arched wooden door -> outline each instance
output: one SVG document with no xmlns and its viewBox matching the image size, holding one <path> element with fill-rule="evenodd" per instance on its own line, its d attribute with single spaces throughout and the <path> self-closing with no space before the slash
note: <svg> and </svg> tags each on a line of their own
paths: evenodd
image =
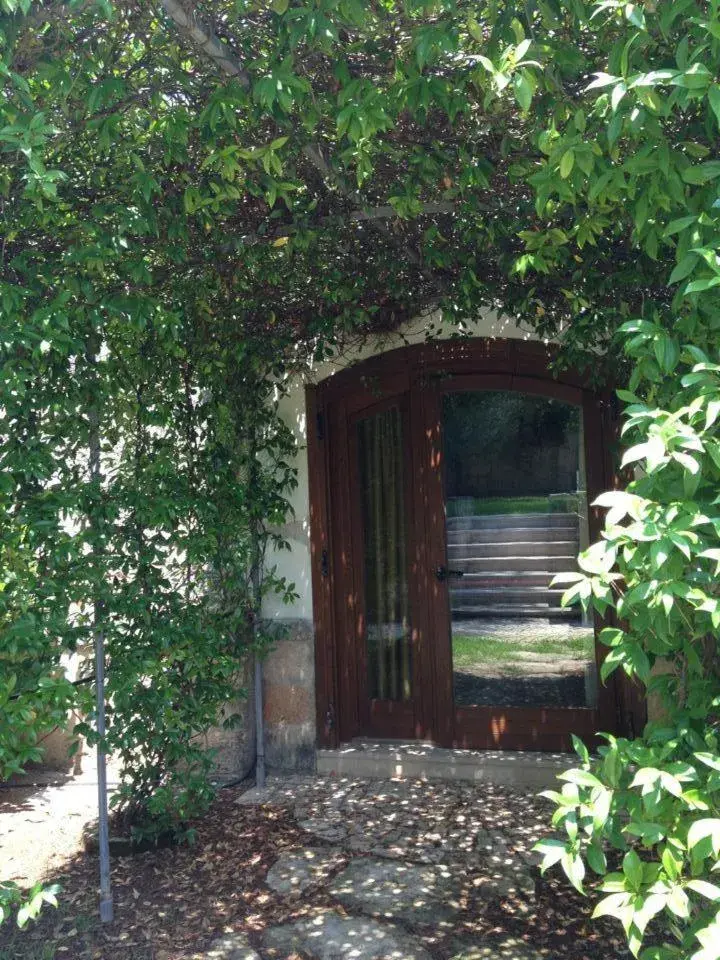
<svg viewBox="0 0 720 960">
<path fill-rule="evenodd" d="M 309 434 L 314 603 L 316 615 L 316 675 L 320 742 L 330 745 L 357 737 L 429 740 L 445 746 L 502 749 L 567 750 L 572 732 L 589 740 L 597 729 L 618 729 L 623 693 L 614 680 L 605 688 L 595 681 L 599 659 L 593 624 L 571 622 L 558 606 L 558 591 L 549 586 L 553 572 L 574 561 L 580 541 L 596 533 L 598 520 L 586 506 L 610 482 L 603 402 L 570 371 L 555 380 L 548 370 L 551 354 L 541 345 L 508 340 L 440 342 L 391 352 L 343 372 L 308 392 L 308 407 L 316 429 Z"/>
</svg>

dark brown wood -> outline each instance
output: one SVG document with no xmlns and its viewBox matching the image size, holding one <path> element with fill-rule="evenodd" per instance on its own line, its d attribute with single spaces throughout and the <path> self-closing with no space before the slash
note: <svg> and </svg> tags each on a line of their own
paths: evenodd
<svg viewBox="0 0 720 960">
<path fill-rule="evenodd" d="M 311 522 L 325 509 L 324 528 L 312 535 L 313 550 L 330 549 L 332 598 L 327 595 L 328 582 L 315 588 L 317 563 L 313 562 L 313 589 L 319 645 L 327 646 L 317 657 L 319 730 L 326 703 L 336 695 L 339 737 L 344 741 L 360 733 L 376 736 L 425 738 L 446 746 L 498 749 L 568 750 L 571 731 L 590 742 L 596 729 L 624 732 L 630 708 L 640 717 L 636 694 L 613 677 L 607 686 L 601 686 L 598 709 L 454 707 L 449 596 L 448 588 L 431 574 L 435 567 L 446 564 L 441 407 L 442 395 L 451 390 L 511 390 L 551 397 L 583 408 L 588 501 L 610 485 L 612 466 L 609 457 L 608 399 L 588 389 L 583 375 L 567 369 L 554 376 L 548 370 L 558 351 L 546 344 L 497 338 L 438 341 L 389 351 L 338 373 L 317 387 L 318 401 L 328 413 L 329 438 L 324 459 L 313 466 L 318 444 L 307 445 L 311 464 Z M 414 481 L 407 491 L 408 531 L 414 695 L 412 707 L 387 701 L 370 701 L 367 696 L 362 587 L 363 556 L 357 512 L 358 498 L 354 485 L 357 469 L 353 422 L 402 399 L 407 479 Z M 596 538 L 602 523 L 601 510 L 589 509 L 590 535 Z M 324 472 L 328 502 L 323 505 L 312 490 Z M 598 648 L 598 664 L 606 652 Z"/>
<path fill-rule="evenodd" d="M 447 583 L 442 583 L 431 573 L 434 569 L 447 563 L 445 513 L 443 487 L 444 468 L 442 442 L 442 418 L 440 381 L 432 381 L 423 387 L 423 400 L 425 420 L 425 442 L 423 446 L 426 520 L 428 595 L 429 612 L 428 633 L 432 648 L 429 654 L 433 683 L 435 714 L 434 721 L 435 739 L 442 746 L 451 747 L 455 740 L 454 705 L 450 619 L 450 601 Z"/>
<path fill-rule="evenodd" d="M 579 708 L 551 708 L 489 707 L 456 707 L 454 716 L 456 733 L 453 746 L 457 748 L 561 752 L 572 750 L 572 733 L 589 742 L 595 731 L 595 711 Z"/>
<path fill-rule="evenodd" d="M 351 471 L 347 410 L 342 400 L 331 405 L 329 418 L 331 445 L 331 457 L 329 465 L 331 480 L 331 513 L 335 534 L 331 548 L 335 577 L 334 598 L 335 602 L 334 619 L 336 646 L 338 700 L 337 719 L 340 738 L 344 742 L 359 734 L 361 727 L 359 703 L 357 664 L 356 618 L 358 614 L 358 602 L 354 558 L 352 550 L 352 519 L 349 508 L 352 502 Z"/>
<path fill-rule="evenodd" d="M 323 440 L 318 436 L 318 416 L 325 417 L 325 412 L 319 402 L 318 391 L 312 386 L 306 389 L 306 414 L 309 427 L 307 433 L 311 563 L 311 571 L 315 637 L 316 728 L 319 746 L 334 747 L 339 743 L 337 724 L 337 674 L 335 652 L 335 631 L 333 627 L 334 590 L 332 565 L 328 561 L 327 576 L 324 572 L 323 556 L 329 557 L 331 537 L 330 533 L 328 483 L 329 475 L 327 460 L 327 427 Z"/>
<path fill-rule="evenodd" d="M 469 707 L 455 708 L 452 684 L 451 616 L 449 610 L 449 590 L 447 583 L 436 587 L 437 609 L 434 617 L 437 648 L 437 670 L 442 679 L 440 708 L 444 717 L 454 718 L 454 728 L 449 732 L 447 721 L 442 725 L 442 744 L 460 747 L 559 751 L 571 748 L 571 732 L 586 740 L 599 728 L 615 729 L 616 693 L 614 689 L 601 691 L 598 709 L 515 708 Z M 536 357 L 525 358 L 522 375 L 490 373 L 449 374 L 433 381 L 435 402 L 430 402 L 429 431 L 438 438 L 431 450 L 430 459 L 437 475 L 436 496 L 441 504 L 445 504 L 442 441 L 442 396 L 460 391 L 509 390 L 550 397 L 580 407 L 585 421 L 585 450 L 588 491 L 592 500 L 603 483 L 602 455 L 598 448 L 600 433 L 599 411 L 592 403 L 593 395 L 571 383 L 560 383 L 549 377 L 547 368 L 538 372 L 535 366 Z M 437 565 L 447 564 L 444 516 L 439 511 L 432 537 L 432 554 Z M 448 637 L 444 644 L 441 639 L 441 631 Z M 536 376 L 528 375 L 532 369 Z"/>
<path fill-rule="evenodd" d="M 607 405 L 607 396 L 585 391 L 583 395 L 583 413 L 585 424 L 585 446 L 589 531 L 591 541 L 597 540 L 603 527 L 604 511 L 592 505 L 600 493 L 608 488 L 608 452 L 606 447 L 605 416 Z M 617 734 L 622 732 L 624 710 L 622 692 L 616 672 L 605 684 L 598 683 L 598 722 L 589 739 L 584 737 L 590 745 L 594 731 L 601 730 Z M 609 649 L 596 639 L 596 658 L 598 676 Z M 596 638 L 605 627 L 611 625 L 611 619 L 596 614 L 594 618 Z"/>
<path fill-rule="evenodd" d="M 437 740 L 436 719 L 439 714 L 436 704 L 436 682 L 438 675 L 434 663 L 433 632 L 431 628 L 431 591 L 436 581 L 433 576 L 428 547 L 428 530 L 433 521 L 428 483 L 428 473 L 425 450 L 427 417 L 424 405 L 424 391 L 418 389 L 417 378 L 410 388 L 410 401 L 411 477 L 414 481 L 408 502 L 409 508 L 413 513 L 414 542 L 411 551 L 410 601 L 414 612 L 412 625 L 415 660 L 414 680 L 416 688 L 415 738 L 430 741 Z"/>
<path fill-rule="evenodd" d="M 416 698 L 422 686 L 421 678 L 417 674 L 416 651 L 412 650 L 412 698 L 407 701 L 385 701 L 370 697 L 368 688 L 367 630 L 364 579 L 364 533 L 359 484 L 359 454 L 357 428 L 359 421 L 393 408 L 399 408 L 404 451 L 403 487 L 405 500 L 404 509 L 406 528 L 406 568 L 410 577 L 413 549 L 416 539 L 413 529 L 411 502 L 412 495 L 411 444 L 409 416 L 409 402 L 406 377 L 393 378 L 387 389 L 398 391 L 369 405 L 359 404 L 356 397 L 353 406 L 355 412 L 347 417 L 349 461 L 348 465 L 349 495 L 347 511 L 350 519 L 350 535 L 348 547 L 351 552 L 354 583 L 354 663 L 358 708 L 358 730 L 363 735 L 390 738 L 413 738 L 415 734 Z M 411 644 L 416 639 L 413 629 L 415 613 L 411 605 L 410 614 Z"/>
<path fill-rule="evenodd" d="M 435 341 L 403 347 L 382 353 L 338 372 L 318 385 L 325 401 L 344 397 L 352 404 L 365 401 L 368 405 L 387 395 L 400 391 L 403 378 L 422 375 L 429 381 L 452 375 L 489 373 L 495 375 L 503 373 L 587 389 L 587 377 L 572 369 L 565 369 L 554 375 L 548 369 L 558 355 L 558 350 L 552 346 L 531 341 L 499 338 L 468 338 L 455 340 Z"/>
<path fill-rule="evenodd" d="M 627 677 L 622 671 L 616 671 L 610 679 L 614 686 L 617 703 L 616 733 L 633 738 L 641 733 L 648 719 L 647 708 L 647 700 L 644 690 L 637 680 Z M 605 481 L 604 489 L 623 489 L 632 478 L 632 470 L 621 471 L 619 467 L 620 428 L 619 407 L 613 394 L 608 391 L 599 400 L 602 410 L 602 426 L 603 432 L 602 449 L 604 453 Z M 605 625 L 612 626 L 622 626 L 613 612 Z"/>
</svg>

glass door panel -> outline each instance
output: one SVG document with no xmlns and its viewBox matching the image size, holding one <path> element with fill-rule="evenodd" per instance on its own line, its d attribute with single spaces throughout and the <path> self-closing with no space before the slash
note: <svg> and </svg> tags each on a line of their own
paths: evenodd
<svg viewBox="0 0 720 960">
<path fill-rule="evenodd" d="M 453 689 L 455 707 L 594 708 L 598 702 L 594 628 L 576 609 L 564 610 L 560 605 L 563 588 L 552 586 L 554 574 L 577 569 L 577 553 L 589 543 L 582 410 L 575 405 L 542 396 L 500 390 L 447 393 L 442 408 L 447 566 L 436 571 L 439 579 L 447 579 L 451 618 Z"/>
<path fill-rule="evenodd" d="M 369 701 L 386 701 L 409 704 L 413 696 L 413 662 L 410 623 L 408 575 L 408 537 L 406 500 L 405 445 L 402 413 L 397 405 L 356 421 L 356 433 L 362 553 L 361 558 L 362 568 L 366 688 Z"/>
</svg>

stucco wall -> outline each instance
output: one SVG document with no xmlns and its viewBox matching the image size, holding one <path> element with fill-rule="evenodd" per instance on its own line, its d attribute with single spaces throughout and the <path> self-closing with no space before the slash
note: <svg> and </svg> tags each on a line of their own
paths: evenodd
<svg viewBox="0 0 720 960">
<path fill-rule="evenodd" d="M 287 395 L 280 401 L 280 411 L 286 423 L 292 428 L 298 443 L 298 449 L 294 465 L 297 470 L 298 485 L 291 498 L 294 516 L 281 530 L 291 546 L 291 551 L 278 551 L 269 557 L 269 563 L 276 566 L 278 573 L 294 584 L 298 599 L 288 606 L 272 596 L 265 601 L 264 616 L 273 619 L 291 618 L 312 621 L 312 605 L 310 559 L 308 467 L 306 446 L 307 432 L 305 401 L 305 387 L 307 383 L 317 383 L 359 361 L 389 350 L 426 341 L 430 330 L 436 339 L 446 339 L 458 333 L 455 325 L 441 325 L 437 313 L 425 319 L 417 319 L 394 335 L 376 339 L 359 349 L 346 350 L 334 361 L 323 363 L 308 371 L 307 376 L 292 382 Z M 475 324 L 466 328 L 470 336 L 516 338 L 529 340 L 538 338 L 532 331 L 517 326 L 512 320 L 489 311 L 480 316 Z"/>
</svg>

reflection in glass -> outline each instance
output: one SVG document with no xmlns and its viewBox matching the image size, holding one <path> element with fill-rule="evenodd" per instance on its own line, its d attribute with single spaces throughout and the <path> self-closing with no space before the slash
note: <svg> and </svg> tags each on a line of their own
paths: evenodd
<svg viewBox="0 0 720 960">
<path fill-rule="evenodd" d="M 386 411 L 361 420 L 357 424 L 364 551 L 364 577 L 368 686 L 370 699 L 393 700 L 407 700 L 411 698 L 412 663 L 409 624 L 407 573 L 407 556 L 403 461 L 402 419 L 399 409 L 395 407 Z"/>
<path fill-rule="evenodd" d="M 577 553 L 588 544 L 582 416 L 580 408 L 552 399 L 510 391 L 449 393 L 443 401 L 448 566 L 463 575 L 450 581 L 454 695 L 457 706 L 590 707 L 596 704 L 597 686 L 593 628 L 576 609 L 565 610 L 559 605 L 563 589 L 550 586 L 555 573 L 577 570 Z"/>
</svg>

